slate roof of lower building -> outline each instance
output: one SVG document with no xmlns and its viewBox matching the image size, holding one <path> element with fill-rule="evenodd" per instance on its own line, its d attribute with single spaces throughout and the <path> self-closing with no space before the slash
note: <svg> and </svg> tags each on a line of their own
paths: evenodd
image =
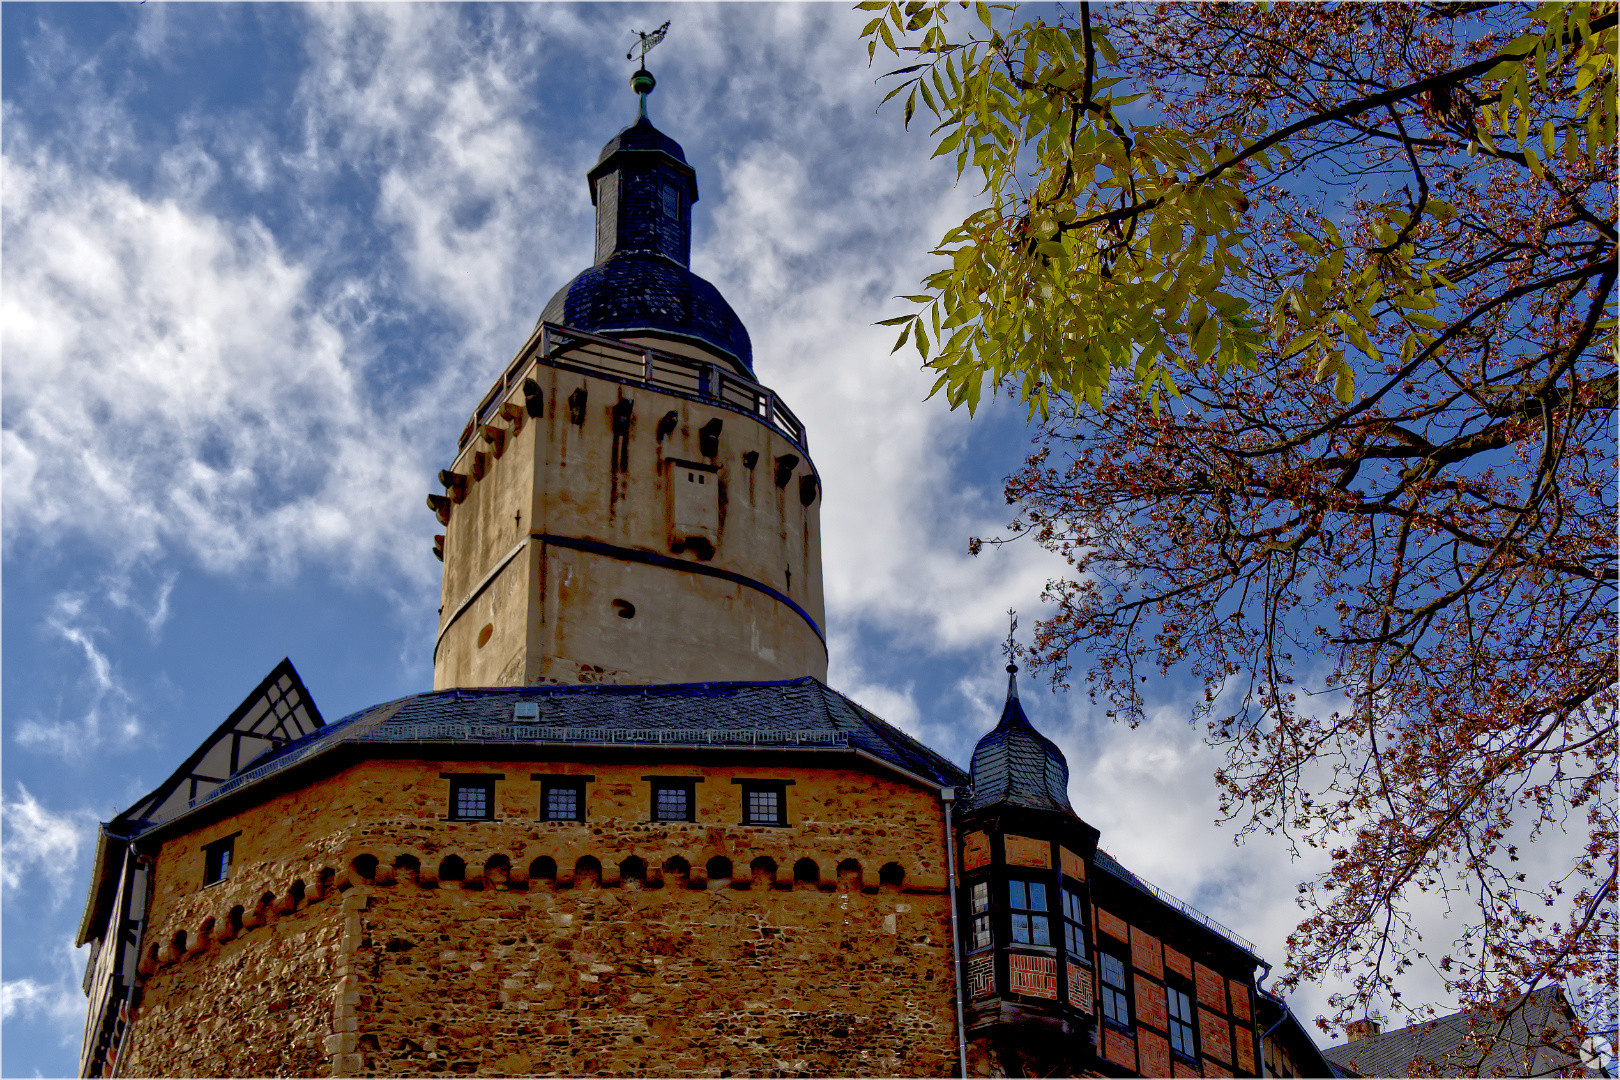
<svg viewBox="0 0 1620 1080">
<path fill-rule="evenodd" d="M 1567 1037 L 1571 1031 L 1568 1004 L 1559 986 L 1548 986 L 1501 1002 L 1497 1008 L 1465 1011 L 1322 1050 L 1326 1060 L 1356 1076 L 1401 1076 L 1410 1074 L 1409 1064 L 1417 1059 L 1432 1063 L 1440 1076 L 1503 1076 L 1602 1075 L 1581 1069 L 1579 1057 L 1545 1044 L 1541 1034 L 1549 1029 Z"/>
<path fill-rule="evenodd" d="M 217 798 L 341 747 L 420 745 L 427 754 L 437 747 L 498 746 L 576 747 L 760 749 L 800 748 L 858 751 L 940 786 L 965 785 L 967 775 L 950 761 L 811 677 L 775 682 L 726 682 L 656 685 L 570 685 L 442 690 L 417 694 L 360 710 L 244 765 L 242 769 L 165 817 L 125 823 L 137 831 L 167 823 Z"/>
</svg>

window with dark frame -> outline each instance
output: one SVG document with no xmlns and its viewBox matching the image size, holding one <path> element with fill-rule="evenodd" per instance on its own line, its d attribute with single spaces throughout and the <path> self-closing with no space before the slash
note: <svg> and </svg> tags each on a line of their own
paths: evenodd
<svg viewBox="0 0 1620 1080">
<path fill-rule="evenodd" d="M 1105 1019 L 1116 1024 L 1128 1027 L 1131 1023 L 1129 1002 L 1126 986 L 1126 970 L 1124 962 L 1118 957 L 1105 952 L 1098 952 L 1098 967 L 1101 981 L 1102 1009 Z"/>
<path fill-rule="evenodd" d="M 689 779 L 649 778 L 651 783 L 651 821 L 695 821 L 695 782 Z"/>
<path fill-rule="evenodd" d="M 1008 881 L 1011 934 L 1011 939 L 1013 943 L 1046 946 L 1051 944 L 1049 911 L 1047 901 L 1047 886 L 1040 882 L 1013 879 Z"/>
<path fill-rule="evenodd" d="M 787 824 L 787 810 L 786 789 L 793 781 L 773 780 L 754 780 L 734 779 L 733 783 L 741 787 L 742 825 L 783 826 Z"/>
<path fill-rule="evenodd" d="M 229 876 L 233 856 L 235 833 L 233 835 L 204 846 L 204 873 L 202 885 L 206 886 L 226 880 Z"/>
<path fill-rule="evenodd" d="M 1061 888 L 1062 896 L 1064 928 L 1064 940 L 1066 952 L 1073 958 L 1082 960 L 1086 958 L 1084 919 L 1085 902 L 1079 892 L 1067 886 Z"/>
<path fill-rule="evenodd" d="M 452 820 L 493 820 L 495 777 L 451 777 L 449 816 Z"/>
<path fill-rule="evenodd" d="M 583 822 L 586 818 L 585 789 L 584 780 L 542 781 L 541 808 L 541 819 L 546 821 Z"/>
<path fill-rule="evenodd" d="M 1190 994 L 1172 985 L 1166 985 L 1170 1017 L 1169 1030 L 1171 1047 L 1173 1051 L 1189 1060 L 1197 1061 L 1197 1052 L 1193 1024 L 1193 1014 Z"/>
<path fill-rule="evenodd" d="M 678 221 L 680 214 L 680 192 L 676 185 L 667 181 L 661 184 L 661 204 L 663 215 L 667 218 Z"/>
<path fill-rule="evenodd" d="M 971 948 L 975 950 L 990 947 L 993 942 L 991 926 L 989 887 L 988 882 L 979 882 L 972 885 L 970 891 L 972 944 Z"/>
</svg>

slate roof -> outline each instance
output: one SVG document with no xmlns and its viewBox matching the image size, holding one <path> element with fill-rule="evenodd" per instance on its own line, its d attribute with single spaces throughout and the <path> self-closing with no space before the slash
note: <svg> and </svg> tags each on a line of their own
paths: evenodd
<svg viewBox="0 0 1620 1080">
<path fill-rule="evenodd" d="M 1352 1076 L 1407 1076 L 1409 1062 L 1418 1058 L 1437 1064 L 1441 1076 L 1535 1076 L 1566 1075 L 1573 1066 L 1575 1075 L 1601 1075 L 1581 1070 L 1577 1058 L 1543 1044 L 1540 1033 L 1549 1028 L 1567 1037 L 1571 1031 L 1568 1006 L 1560 987 L 1547 985 L 1528 995 L 1505 1000 L 1502 1005 L 1509 1010 L 1504 1026 L 1486 1010 L 1460 1012 L 1365 1039 L 1325 1048 L 1323 1057 Z"/>
<path fill-rule="evenodd" d="M 1057 746 L 1034 729 L 1021 707 L 1017 693 L 1015 668 L 1009 665 L 1009 690 L 1003 713 L 997 725 L 978 742 L 971 759 L 972 797 L 969 809 L 976 810 L 999 804 L 1035 809 L 1073 812 L 1067 796 L 1068 770 L 1065 758 Z"/>
<path fill-rule="evenodd" d="M 639 117 L 637 122 L 622 130 L 605 144 L 599 156 L 598 164 L 604 162 L 616 151 L 652 151 L 666 154 L 686 165 L 683 149 L 675 140 L 657 129 L 646 117 Z"/>
<path fill-rule="evenodd" d="M 815 748 L 861 752 L 940 786 L 963 786 L 967 776 L 945 758 L 809 676 L 789 681 L 700 683 L 641 686 L 606 685 L 455 689 L 416 694 L 356 712 L 245 765 L 240 772 L 169 817 L 130 825 L 141 829 L 163 824 L 210 801 L 344 746 L 419 745 L 425 755 L 440 747 L 497 746 L 574 747 L 758 749 Z M 520 718 L 518 706 L 532 706 L 533 718 Z"/>
<path fill-rule="evenodd" d="M 540 317 L 540 323 L 551 322 L 599 333 L 616 334 L 649 330 L 707 345 L 736 360 L 747 371 L 753 371 L 751 340 L 743 323 L 715 286 L 669 258 L 648 252 L 621 251 L 580 273 L 549 300 Z"/>
</svg>

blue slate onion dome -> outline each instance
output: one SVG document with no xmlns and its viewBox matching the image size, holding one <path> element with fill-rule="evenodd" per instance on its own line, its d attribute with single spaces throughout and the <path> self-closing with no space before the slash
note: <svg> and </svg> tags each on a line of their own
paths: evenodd
<svg viewBox="0 0 1620 1080">
<path fill-rule="evenodd" d="M 977 743 L 970 767 L 972 794 L 968 809 L 977 810 L 999 804 L 1042 810 L 1055 810 L 1073 813 L 1067 794 L 1068 770 L 1064 756 L 1057 746 L 1034 729 L 1021 707 L 1016 686 L 1016 664 L 1008 663 L 1009 683 L 1007 700 L 999 723 Z"/>
<path fill-rule="evenodd" d="M 713 284 L 690 272 L 691 206 L 699 197 L 694 173 L 679 144 L 655 128 L 646 115 L 646 100 L 656 81 L 649 72 L 638 70 L 630 83 L 640 98 L 640 118 L 608 142 L 587 178 L 596 215 L 595 264 L 573 279 L 548 302 L 539 319 L 608 335 L 655 334 L 688 341 L 733 362 L 743 374 L 753 375 L 751 341 L 741 321 Z"/>
</svg>

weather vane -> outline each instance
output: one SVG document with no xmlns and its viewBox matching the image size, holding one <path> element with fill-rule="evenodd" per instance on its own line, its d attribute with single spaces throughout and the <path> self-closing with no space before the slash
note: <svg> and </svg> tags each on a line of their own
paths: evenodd
<svg viewBox="0 0 1620 1080">
<path fill-rule="evenodd" d="M 670 22 L 666 22 L 651 32 L 635 31 L 639 39 L 638 45 L 633 47 L 626 55 L 626 59 L 635 58 L 636 50 L 640 49 L 640 64 L 644 69 L 646 53 L 661 42 L 667 34 Z"/>
<path fill-rule="evenodd" d="M 1018 626 L 1018 620 L 1014 609 L 1008 609 L 1007 613 L 1009 617 L 1009 630 L 1007 640 L 1002 646 L 1002 650 L 1008 661 L 1008 667 L 1009 671 L 1015 670 L 1015 663 L 1018 650 L 1015 638 L 1015 634 Z"/>
</svg>

